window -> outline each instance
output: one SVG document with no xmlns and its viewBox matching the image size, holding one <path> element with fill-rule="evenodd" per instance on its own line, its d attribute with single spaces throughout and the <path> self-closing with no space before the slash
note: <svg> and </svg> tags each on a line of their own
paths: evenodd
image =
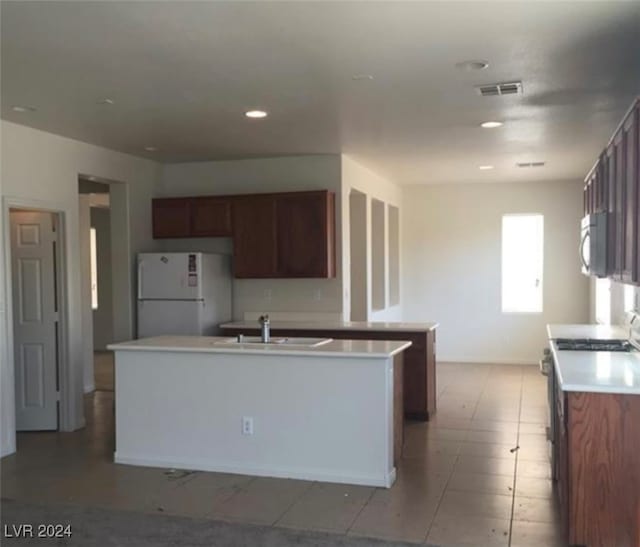
<svg viewBox="0 0 640 547">
<path fill-rule="evenodd" d="M 631 285 L 624 285 L 624 312 L 632 312 L 636 309 L 635 300 L 635 287 Z"/>
<path fill-rule="evenodd" d="M 543 308 L 543 216 L 539 214 L 509 214 L 502 217 L 502 312 L 507 313 L 541 313 Z"/>
<path fill-rule="evenodd" d="M 97 274 L 97 257 L 96 234 L 95 228 L 90 228 L 90 258 L 91 280 L 91 290 L 92 310 L 98 310 L 98 297 Z"/>
<path fill-rule="evenodd" d="M 602 278 L 597 278 L 595 282 L 595 314 L 596 322 L 602 324 L 610 324 L 611 320 L 611 283 L 610 279 Z"/>
</svg>

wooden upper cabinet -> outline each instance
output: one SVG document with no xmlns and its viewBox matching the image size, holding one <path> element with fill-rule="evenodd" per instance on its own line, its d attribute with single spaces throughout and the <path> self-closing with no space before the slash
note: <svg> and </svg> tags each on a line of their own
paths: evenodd
<svg viewBox="0 0 640 547">
<path fill-rule="evenodd" d="M 193 237 L 223 237 L 232 235 L 232 203 L 230 198 L 218 197 L 199 197 L 192 199 L 191 206 L 191 233 Z"/>
<path fill-rule="evenodd" d="M 637 281 L 637 262 L 638 208 L 638 186 L 639 182 L 638 173 L 638 111 L 636 107 L 625 120 L 621 129 L 622 135 L 621 144 L 623 160 L 621 172 L 621 183 L 624 189 L 624 208 L 623 212 L 624 222 L 624 236 L 622 281 L 630 283 Z"/>
<path fill-rule="evenodd" d="M 234 278 L 270 278 L 277 277 L 276 248 L 277 239 L 276 234 L 276 198 L 272 195 L 249 195 L 236 198 L 233 203 L 233 246 Z"/>
<path fill-rule="evenodd" d="M 334 194 L 327 191 L 305 192 L 277 195 L 276 200 L 277 226 L 277 270 L 280 277 L 294 278 L 298 277 L 315 278 L 327 278 L 335 276 L 335 213 Z"/>
<path fill-rule="evenodd" d="M 152 199 L 152 229 L 154 238 L 183 238 L 191 236 L 191 211 L 190 198 L 163 198 L 163 199 Z"/>
<path fill-rule="evenodd" d="M 335 194 L 328 191 L 314 191 L 271 194 L 256 194 L 229 196 L 214 196 L 153 199 L 153 238 L 218 237 L 232 236 L 233 242 L 234 276 L 238 278 L 326 278 L 335 277 Z"/>
</svg>

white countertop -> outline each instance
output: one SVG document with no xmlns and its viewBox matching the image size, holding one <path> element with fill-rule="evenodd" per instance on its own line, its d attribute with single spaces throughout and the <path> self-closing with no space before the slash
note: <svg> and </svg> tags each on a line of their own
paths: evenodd
<svg viewBox="0 0 640 547">
<path fill-rule="evenodd" d="M 381 331 L 385 330 L 407 332 L 423 332 L 433 330 L 437 328 L 439 324 L 435 322 L 418 323 L 396 322 L 335 322 L 313 321 L 301 322 L 303 321 L 281 321 L 275 320 L 270 322 L 271 329 L 304 330 L 349 330 L 360 331 L 364 330 Z M 240 321 L 221 324 L 220 328 L 260 329 L 259 321 Z"/>
<path fill-rule="evenodd" d="M 622 326 L 614 325 L 575 324 L 574 324 L 549 324 L 547 327 L 547 332 L 550 339 L 566 338 L 571 339 L 599 339 L 603 340 L 622 339 L 626 340 L 629 336 L 629 329 Z"/>
<path fill-rule="evenodd" d="M 636 351 L 628 352 L 586 351 L 558 350 L 555 341 L 551 346 L 558 378 L 562 391 L 596 392 L 605 393 L 633 394 L 640 395 L 640 352 Z"/>
<path fill-rule="evenodd" d="M 294 355 L 312 357 L 320 356 L 361 357 L 373 357 L 388 358 L 406 349 L 411 345 L 410 341 L 335 340 L 317 347 L 290 346 L 279 344 L 264 345 L 256 344 L 220 343 L 236 338 L 222 337 L 190 336 L 158 336 L 108 345 L 108 349 L 115 351 L 148 351 L 218 353 L 231 354 L 235 353 L 271 355 Z"/>
</svg>

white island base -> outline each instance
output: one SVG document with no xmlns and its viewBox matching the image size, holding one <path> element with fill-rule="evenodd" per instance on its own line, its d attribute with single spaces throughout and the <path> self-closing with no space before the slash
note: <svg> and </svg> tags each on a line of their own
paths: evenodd
<svg viewBox="0 0 640 547">
<path fill-rule="evenodd" d="M 390 487 L 395 479 L 394 453 L 402 443 L 402 351 L 411 344 L 404 342 L 333 341 L 315 348 L 282 347 L 221 343 L 225 339 L 209 337 L 174 337 L 164 336 L 111 345 L 116 357 L 116 443 L 115 462 L 125 464 L 198 470 Z M 253 431 L 242 430 L 251 421 Z"/>
</svg>

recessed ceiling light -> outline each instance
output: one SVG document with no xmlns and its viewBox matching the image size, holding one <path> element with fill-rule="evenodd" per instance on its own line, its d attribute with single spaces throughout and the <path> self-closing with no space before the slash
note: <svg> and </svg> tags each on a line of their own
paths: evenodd
<svg viewBox="0 0 640 547">
<path fill-rule="evenodd" d="M 495 128 L 499 127 L 503 125 L 503 122 L 495 121 L 488 121 L 480 124 L 482 128 Z"/>
<path fill-rule="evenodd" d="M 494 166 L 492 165 L 480 165 L 479 168 L 481 170 L 489 170 L 494 169 Z"/>
<path fill-rule="evenodd" d="M 455 65 L 458 69 L 466 71 L 479 70 L 486 69 L 489 65 L 488 61 L 480 60 L 469 60 L 465 61 L 459 62 Z"/>
<path fill-rule="evenodd" d="M 13 107 L 12 105 L 12 110 L 16 112 L 26 113 L 27 112 L 35 112 L 36 108 L 35 107 L 19 105 L 14 105 Z"/>
<path fill-rule="evenodd" d="M 260 110 L 250 110 L 246 112 L 245 111 L 245 116 L 249 118 L 258 119 L 267 117 L 268 113 L 266 111 Z"/>
<path fill-rule="evenodd" d="M 145 146 L 144 149 L 145 150 L 149 152 L 153 152 L 157 151 L 157 148 L 153 146 Z"/>
<path fill-rule="evenodd" d="M 372 75 L 368 74 L 356 74 L 352 76 L 353 81 L 354 80 L 373 80 L 374 78 Z"/>
</svg>

